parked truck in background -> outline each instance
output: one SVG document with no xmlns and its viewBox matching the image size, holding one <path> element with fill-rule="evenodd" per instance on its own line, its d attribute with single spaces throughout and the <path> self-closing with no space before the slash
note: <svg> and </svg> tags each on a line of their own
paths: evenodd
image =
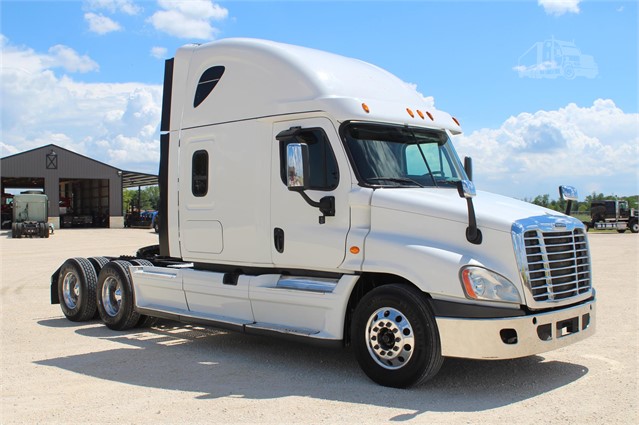
<svg viewBox="0 0 639 425">
<path fill-rule="evenodd" d="M 414 386 L 435 376 L 444 358 L 507 359 L 528 356 L 566 346 L 594 334 L 596 305 L 592 279 L 590 253 L 584 224 L 569 216 L 488 192 L 475 192 L 469 160 L 462 166 L 451 139 L 462 131 L 457 119 L 428 105 L 414 89 L 386 71 L 365 62 L 307 48 L 260 40 L 231 39 L 183 47 L 166 63 L 161 130 L 159 245 L 140 249 L 135 257 L 68 258 L 51 276 L 51 298 L 71 321 L 90 320 L 97 309 L 102 321 L 114 331 L 149 325 L 158 317 L 243 332 L 288 338 L 329 346 L 351 345 L 362 370 L 378 384 L 396 387 Z"/>
<path fill-rule="evenodd" d="M 629 208 L 628 202 L 624 200 L 601 200 L 591 202 L 590 213 L 590 221 L 585 222 L 586 230 L 595 229 L 599 230 L 604 229 L 615 229 L 620 233 L 624 233 L 627 229 L 634 233 L 639 233 L 639 224 L 637 212 L 634 208 Z"/>
<path fill-rule="evenodd" d="M 48 209 L 48 198 L 44 193 L 31 191 L 20 193 L 13 196 L 13 204 L 12 238 L 19 238 L 24 236 L 49 238 Z"/>
</svg>

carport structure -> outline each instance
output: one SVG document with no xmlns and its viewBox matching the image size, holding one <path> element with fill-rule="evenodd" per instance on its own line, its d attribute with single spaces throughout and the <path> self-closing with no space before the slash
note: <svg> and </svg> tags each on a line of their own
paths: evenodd
<svg viewBox="0 0 639 425">
<path fill-rule="evenodd" d="M 49 221 L 57 227 L 75 226 L 123 228 L 124 224 L 122 193 L 125 188 L 155 185 L 159 184 L 157 175 L 122 170 L 53 144 L 52 144 L 2 158 L 0 163 L 1 185 L 2 193 L 10 189 L 41 189 L 49 198 Z"/>
</svg>

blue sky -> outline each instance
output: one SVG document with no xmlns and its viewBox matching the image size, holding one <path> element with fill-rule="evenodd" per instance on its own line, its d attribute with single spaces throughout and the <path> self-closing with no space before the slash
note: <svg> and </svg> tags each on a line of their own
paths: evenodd
<svg viewBox="0 0 639 425">
<path fill-rule="evenodd" d="M 256 37 L 311 47 L 365 60 L 391 71 L 432 101 L 436 108 L 449 112 L 460 119 L 465 133 L 455 141 L 460 154 L 474 157 L 477 188 L 521 198 L 547 193 L 556 198 L 558 184 L 576 185 L 582 197 L 593 191 L 622 195 L 636 195 L 639 159 L 638 68 L 638 10 L 636 1 L 541 0 L 537 1 L 339 1 L 143 1 L 121 0 L 66 1 L 4 1 L 0 4 L 2 44 L 2 135 L 2 157 L 52 142 L 125 169 L 156 172 L 159 156 L 158 128 L 164 58 L 171 57 L 179 45 L 231 37 Z M 536 43 L 553 39 L 577 60 L 569 69 L 565 66 L 568 55 L 547 57 L 548 49 L 519 58 Z"/>
</svg>

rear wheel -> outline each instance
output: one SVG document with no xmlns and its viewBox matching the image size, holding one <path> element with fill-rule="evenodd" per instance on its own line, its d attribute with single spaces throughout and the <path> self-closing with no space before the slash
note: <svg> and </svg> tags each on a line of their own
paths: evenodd
<svg viewBox="0 0 639 425">
<path fill-rule="evenodd" d="M 443 362 L 438 331 L 434 317 L 422 292 L 413 287 L 405 285 L 392 284 L 379 287 L 365 295 L 356 308 L 351 330 L 352 340 L 356 357 L 362 369 L 373 381 L 385 386 L 403 388 L 421 384 L 436 375 Z"/>
<path fill-rule="evenodd" d="M 96 309 L 96 296 L 97 276 L 90 262 L 84 258 L 72 258 L 65 261 L 60 270 L 58 281 L 58 294 L 61 308 L 63 313 L 69 320 L 78 322 L 90 320 L 94 316 Z"/>
<path fill-rule="evenodd" d="M 134 309 L 133 291 L 130 276 L 129 267 L 131 263 L 125 261 L 118 260 L 107 263 L 101 270 L 99 275 L 97 292 L 98 308 L 102 321 L 111 329 L 118 330 L 124 330 L 132 328 L 138 323 L 140 316 Z"/>
<path fill-rule="evenodd" d="M 633 221 L 629 223 L 629 227 L 632 233 L 639 233 L 639 221 L 635 220 L 633 220 Z"/>
</svg>

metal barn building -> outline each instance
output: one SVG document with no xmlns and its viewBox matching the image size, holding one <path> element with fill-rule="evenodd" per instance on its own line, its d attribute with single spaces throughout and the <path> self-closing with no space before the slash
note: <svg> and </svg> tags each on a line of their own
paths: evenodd
<svg viewBox="0 0 639 425">
<path fill-rule="evenodd" d="M 9 189 L 41 189 L 48 196 L 49 206 L 49 220 L 56 228 L 70 226 L 103 227 L 120 228 L 124 227 L 123 205 L 123 189 L 158 184 L 158 177 L 154 175 L 121 170 L 88 157 L 73 152 L 56 145 L 52 144 L 6 157 L 0 160 L 1 188 L 3 193 Z"/>
</svg>

